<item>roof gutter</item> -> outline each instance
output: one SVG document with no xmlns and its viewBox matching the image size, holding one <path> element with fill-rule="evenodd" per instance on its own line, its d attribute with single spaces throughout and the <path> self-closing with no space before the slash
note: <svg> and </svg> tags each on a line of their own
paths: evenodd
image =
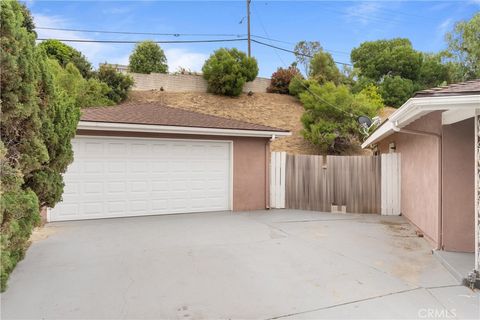
<svg viewBox="0 0 480 320">
<path fill-rule="evenodd" d="M 105 131 L 136 132 L 161 133 L 170 134 L 210 135 L 219 136 L 231 136 L 254 137 L 262 137 L 266 138 L 290 136 L 292 132 L 284 131 L 252 130 L 234 129 L 211 128 L 199 127 L 170 126 L 158 125 L 136 124 L 104 122 L 84 121 L 80 121 L 78 125 L 77 129 L 82 130 Z"/>
<path fill-rule="evenodd" d="M 417 130 L 405 129 L 399 128 L 395 126 L 392 128 L 394 132 L 410 134 L 426 136 L 432 136 L 437 138 L 441 138 L 441 135 L 436 133 L 430 132 L 421 131 Z"/>
<path fill-rule="evenodd" d="M 387 136 L 395 132 L 399 132 L 394 129 L 404 127 L 424 115 L 433 111 L 445 111 L 452 110 L 456 111 L 463 110 L 468 110 L 480 107 L 480 94 L 463 96 L 459 95 L 453 96 L 449 96 L 417 97 L 411 98 L 392 114 L 383 124 L 376 128 L 362 144 L 362 148 L 366 148 Z"/>
</svg>

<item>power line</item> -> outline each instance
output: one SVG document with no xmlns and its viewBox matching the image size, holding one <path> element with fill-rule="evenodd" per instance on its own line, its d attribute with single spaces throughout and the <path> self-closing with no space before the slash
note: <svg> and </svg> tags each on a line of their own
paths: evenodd
<svg viewBox="0 0 480 320">
<path fill-rule="evenodd" d="M 191 40 L 152 40 L 152 42 L 166 44 L 194 43 L 216 43 L 229 42 L 248 41 L 248 38 L 237 38 L 235 39 L 213 39 Z M 54 39 L 62 42 L 85 43 L 100 43 L 123 44 L 134 44 L 142 42 L 144 40 L 102 40 L 80 39 Z M 312 58 L 312 56 L 295 52 L 295 51 L 283 48 L 276 46 L 260 41 L 253 39 L 250 40 L 253 42 L 265 46 L 280 50 L 294 54 L 307 57 Z M 52 38 L 38 38 L 37 40 L 41 41 L 50 40 L 55 40 Z M 343 62 L 334 61 L 335 63 L 345 65 L 352 66 L 351 64 Z"/>
<path fill-rule="evenodd" d="M 63 42 L 89 43 L 102 43 L 123 44 L 135 44 L 141 42 L 145 40 L 102 40 L 80 39 L 65 39 L 43 38 L 36 39 L 41 41 L 48 40 L 57 40 Z M 151 40 L 152 42 L 159 43 L 207 43 L 231 42 L 247 41 L 247 38 L 238 38 L 234 39 L 213 39 L 191 40 Z"/>
<path fill-rule="evenodd" d="M 178 37 L 183 36 L 206 36 L 229 37 L 244 37 L 244 34 L 226 34 L 218 33 L 220 34 L 198 33 L 167 33 L 145 32 L 118 31 L 106 30 L 102 30 L 80 29 L 64 28 L 42 27 L 36 27 L 35 29 L 43 30 L 62 31 L 74 32 L 95 33 L 115 34 L 136 35 L 149 35 L 172 36 Z"/>
<path fill-rule="evenodd" d="M 167 33 L 145 32 L 116 31 L 110 30 L 103 30 L 81 29 L 64 28 L 44 27 L 36 27 L 36 29 L 41 30 L 63 31 L 72 32 L 95 33 L 113 34 L 136 35 L 146 35 L 169 36 L 180 37 L 184 36 L 187 37 L 194 36 L 217 37 L 233 37 L 242 38 L 248 36 L 245 34 L 221 33 L 217 34 L 211 33 Z M 251 37 L 265 40 L 287 44 L 295 45 L 295 43 L 290 42 L 272 38 L 259 35 L 251 34 Z M 324 49 L 326 51 L 334 53 L 349 54 L 348 52 L 332 50 Z"/>
<path fill-rule="evenodd" d="M 320 101 L 349 116 L 353 118 L 353 115 L 326 100 L 322 98 L 311 90 L 310 89 L 309 87 L 304 84 L 303 79 L 302 79 L 295 74 L 294 73 L 294 78 L 298 80 L 301 85 L 303 86 L 305 90 L 309 92 L 309 93 Z M 266 36 L 269 37 L 269 35 L 264 25 L 260 16 L 259 14 L 259 20 L 262 28 Z M 286 64 L 279 54 L 275 51 L 275 52 L 277 56 L 284 65 L 286 68 L 287 66 Z M 282 50 L 283 48 L 276 47 L 274 46 L 270 46 L 275 49 Z M 301 55 L 304 56 L 310 57 L 312 56 L 305 55 Z M 254 40 L 252 41 L 254 41 L 258 43 L 258 41 Z"/>
<path fill-rule="evenodd" d="M 310 58 L 313 58 L 313 56 L 296 52 L 295 51 L 283 48 L 273 45 L 263 42 L 253 39 L 251 41 L 261 45 L 267 46 L 272 48 L 286 52 L 292 53 L 296 55 L 302 56 Z M 352 66 L 352 64 L 343 62 L 335 61 L 333 61 L 337 64 Z"/>
</svg>

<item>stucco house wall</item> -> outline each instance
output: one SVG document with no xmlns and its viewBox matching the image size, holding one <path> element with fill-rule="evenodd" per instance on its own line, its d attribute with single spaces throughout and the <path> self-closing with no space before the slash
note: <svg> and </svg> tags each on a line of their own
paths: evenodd
<svg viewBox="0 0 480 320">
<path fill-rule="evenodd" d="M 233 211 L 258 210 L 265 209 L 269 201 L 268 167 L 270 150 L 269 138 L 243 137 L 208 136 L 198 135 L 190 135 L 132 132 L 122 132 L 106 131 L 78 130 L 76 135 L 105 136 L 155 138 L 182 139 L 221 140 L 228 140 L 233 141 Z"/>
<path fill-rule="evenodd" d="M 472 222 L 474 218 L 474 176 L 473 172 L 475 155 L 474 150 L 474 119 L 472 118 L 457 123 L 443 126 L 442 167 L 442 173 L 443 177 L 442 182 L 442 245 L 445 250 L 451 251 L 474 252 L 474 234 L 475 228 Z"/>
<path fill-rule="evenodd" d="M 401 208 L 402 214 L 413 224 L 423 231 L 426 238 L 431 241 L 435 247 L 439 246 L 439 218 L 440 196 L 440 180 L 439 169 L 440 159 L 439 154 L 440 150 L 439 139 L 432 136 L 426 136 L 401 133 L 396 133 L 387 137 L 378 143 L 378 148 L 381 153 L 385 153 L 389 152 L 389 144 L 394 142 L 396 146 L 396 152 L 402 153 L 401 172 Z M 437 134 L 441 134 L 441 112 L 432 112 L 409 124 L 405 129 L 425 131 Z"/>
<path fill-rule="evenodd" d="M 442 126 L 441 112 L 437 111 L 424 116 L 408 125 L 404 129 L 415 130 L 439 134 L 442 138 L 404 133 L 396 133 L 387 137 L 378 143 L 378 148 L 381 153 L 389 153 L 389 143 L 395 143 L 396 151 L 402 154 L 401 178 L 401 202 L 402 214 L 421 230 L 434 246 L 450 251 L 474 252 L 474 226 L 471 222 L 474 217 L 474 177 L 473 173 L 474 163 L 474 119 L 469 119 L 449 125 Z"/>
</svg>

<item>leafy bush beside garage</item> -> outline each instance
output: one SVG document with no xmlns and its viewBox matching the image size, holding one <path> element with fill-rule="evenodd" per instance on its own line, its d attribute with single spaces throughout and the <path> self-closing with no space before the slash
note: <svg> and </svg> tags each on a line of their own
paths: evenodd
<svg viewBox="0 0 480 320">
<path fill-rule="evenodd" d="M 1 272 L 0 283 L 1 291 L 5 290 L 9 274 L 15 266 L 24 256 L 33 227 L 40 222 L 39 209 L 43 206 L 53 207 L 61 198 L 63 191 L 63 179 L 61 175 L 73 159 L 71 140 L 75 133 L 80 113 L 79 107 L 74 98 L 67 94 L 55 81 L 55 76 L 44 50 L 35 45 L 36 36 L 31 25 L 32 20 L 27 9 L 15 1 L 2 1 L 0 17 L 3 24 L 0 29 L 1 47 L 0 57 L 2 66 L 1 77 L 0 98 L 2 102 L 2 116 L 0 120 L 2 131 L 0 148 L 1 180 L 0 240 L 1 258 L 0 262 Z"/>
</svg>

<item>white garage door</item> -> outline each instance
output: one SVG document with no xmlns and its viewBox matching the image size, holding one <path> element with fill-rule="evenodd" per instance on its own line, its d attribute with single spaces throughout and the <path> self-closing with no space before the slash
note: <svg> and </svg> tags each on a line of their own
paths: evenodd
<svg viewBox="0 0 480 320">
<path fill-rule="evenodd" d="M 54 221 L 147 215 L 230 210 L 231 175 L 230 142 L 216 141 L 122 138 L 92 137 L 77 137 L 73 140 L 74 160 L 64 176 L 65 186 L 63 201 L 50 211 L 49 220 Z"/>
</svg>

